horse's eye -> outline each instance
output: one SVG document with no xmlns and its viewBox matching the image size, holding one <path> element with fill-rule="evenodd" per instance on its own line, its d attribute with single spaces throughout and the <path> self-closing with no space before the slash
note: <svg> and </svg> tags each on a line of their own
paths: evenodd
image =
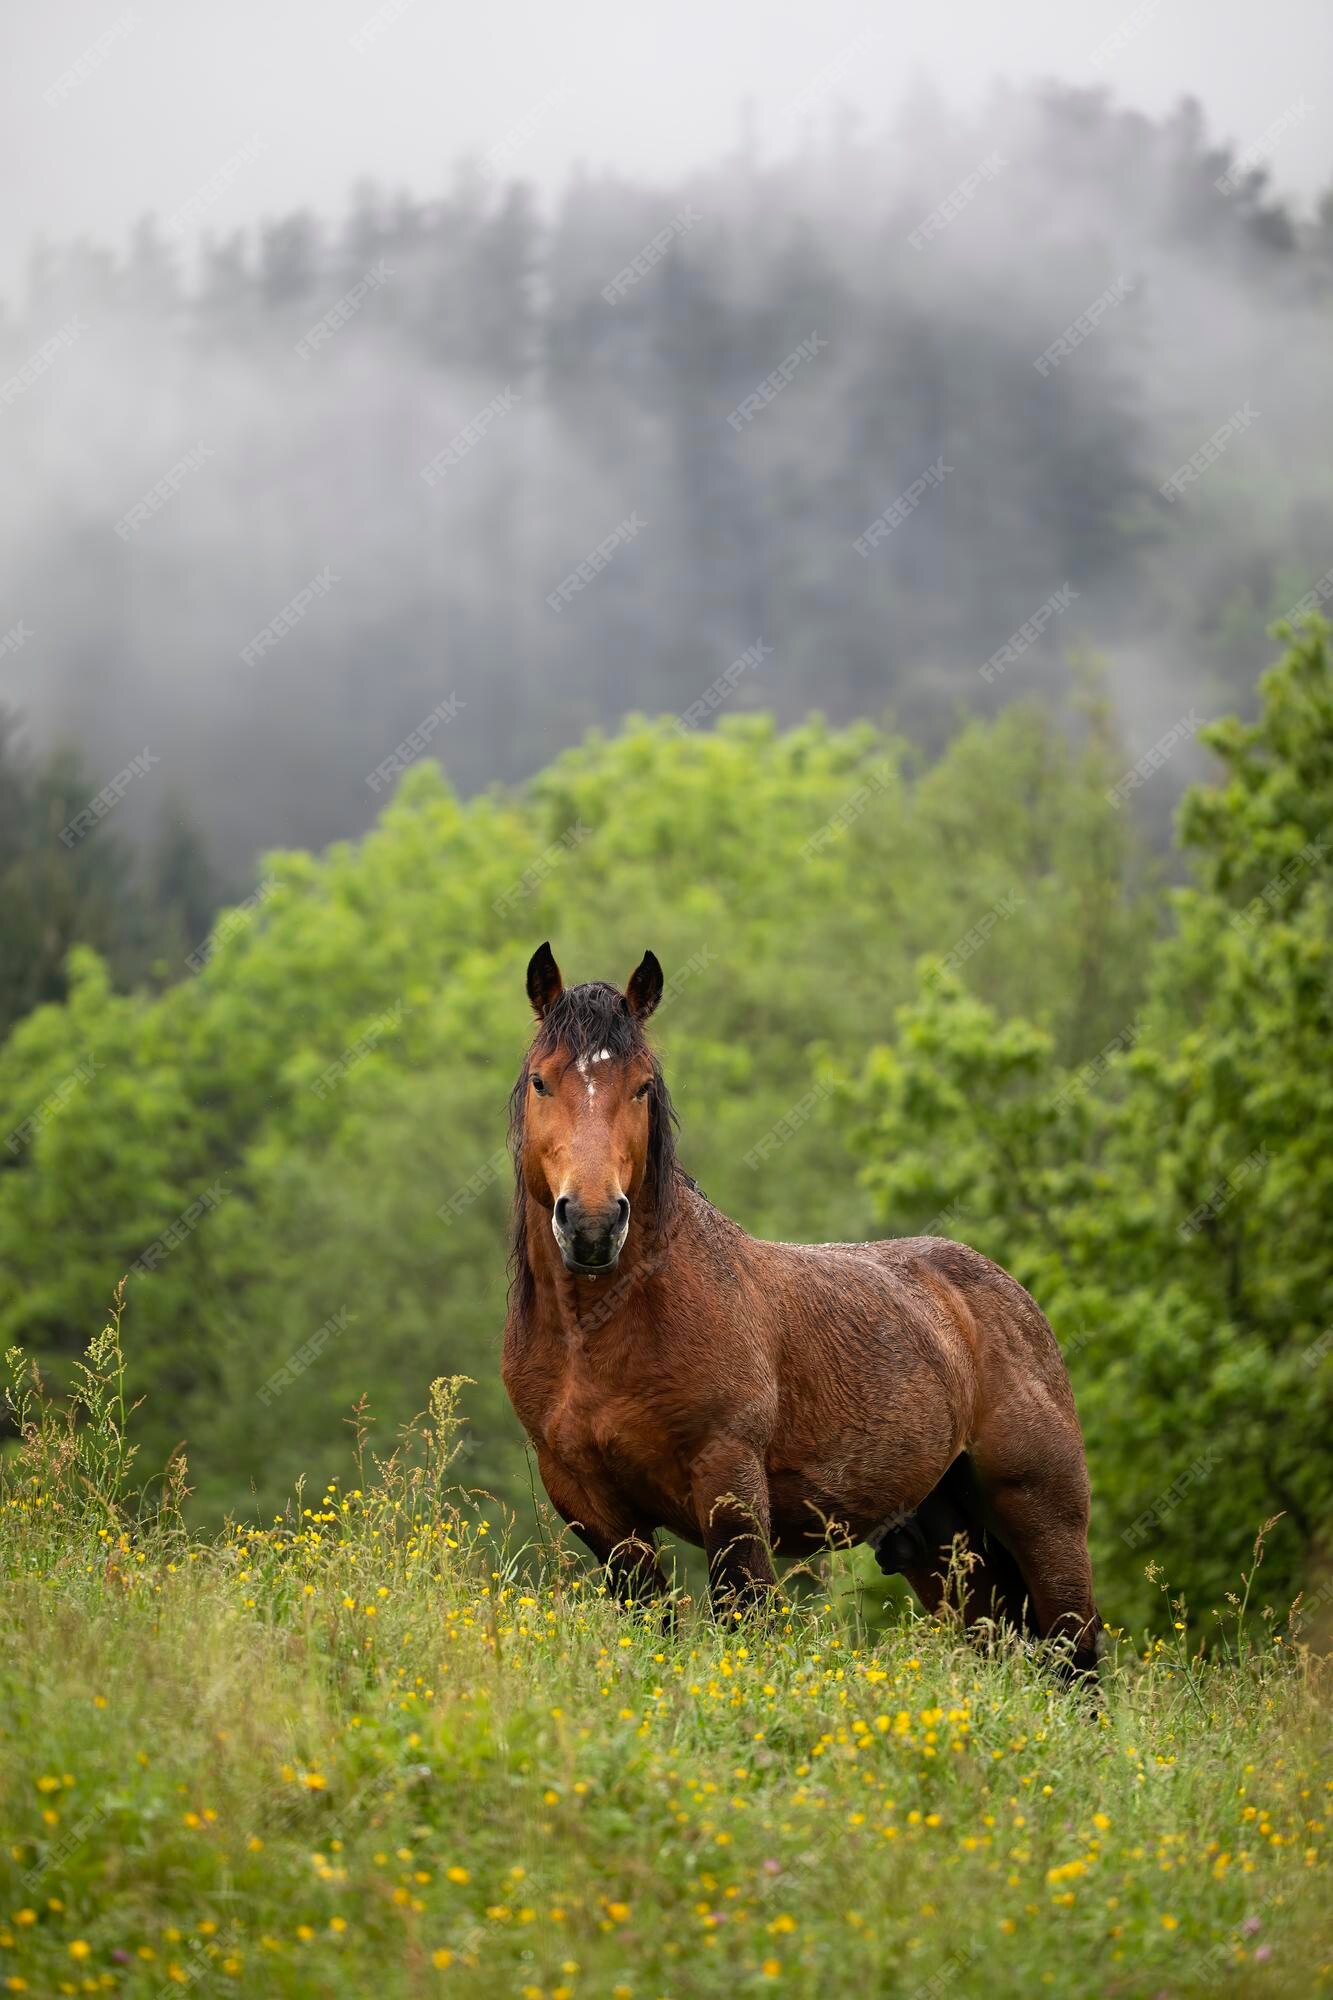
<svg viewBox="0 0 1333 2000">
<path fill-rule="evenodd" d="M 634 1094 L 635 1100 L 640 1100 L 645 1098 L 651 1090 L 652 1085 L 651 1078 L 642 1083 L 638 1088 Z"/>
<path fill-rule="evenodd" d="M 531 1079 L 533 1087 L 537 1094 L 544 1096 L 549 1094 L 546 1086 L 542 1078 L 538 1075 L 534 1074 Z"/>
</svg>

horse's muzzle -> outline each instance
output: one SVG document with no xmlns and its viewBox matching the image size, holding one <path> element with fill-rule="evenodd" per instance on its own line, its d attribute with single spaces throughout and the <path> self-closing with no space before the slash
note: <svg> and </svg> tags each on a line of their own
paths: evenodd
<svg viewBox="0 0 1333 2000">
<path fill-rule="evenodd" d="M 599 1211 L 586 1210 L 576 1197 L 562 1196 L 555 1201 L 552 1217 L 553 1232 L 566 1267 L 581 1275 L 598 1275 L 614 1271 L 627 1234 L 630 1214 L 630 1202 L 621 1194 L 610 1208 Z"/>
</svg>

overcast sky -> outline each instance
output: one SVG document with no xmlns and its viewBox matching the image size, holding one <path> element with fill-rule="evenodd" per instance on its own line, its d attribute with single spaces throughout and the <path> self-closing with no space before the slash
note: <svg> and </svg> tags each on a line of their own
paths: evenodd
<svg viewBox="0 0 1333 2000">
<path fill-rule="evenodd" d="M 735 141 L 748 99 L 763 151 L 780 151 L 844 99 L 877 124 L 913 83 L 928 79 L 951 101 L 968 104 L 995 78 L 1105 82 L 1126 102 L 1155 113 L 1189 92 L 1202 99 L 1213 132 L 1270 159 L 1278 188 L 1307 199 L 1330 179 L 1329 86 L 1333 79 L 1333 9 L 1328 0 L 1083 0 L 1010 0 L 868 6 L 864 0 L 822 0 L 818 8 L 756 0 L 684 0 L 652 8 L 587 0 L 562 8 L 525 0 L 483 6 L 443 0 L 11 0 L 0 89 L 0 286 L 12 290 L 36 232 L 120 242 L 137 214 L 183 209 L 221 230 L 300 203 L 337 213 L 352 182 L 364 173 L 422 194 L 440 190 L 463 155 L 488 156 L 503 170 L 556 189 L 574 162 L 648 176 L 715 159 Z"/>
</svg>

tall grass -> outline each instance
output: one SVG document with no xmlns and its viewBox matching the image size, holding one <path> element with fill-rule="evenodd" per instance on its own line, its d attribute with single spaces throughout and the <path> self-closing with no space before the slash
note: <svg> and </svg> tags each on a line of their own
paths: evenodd
<svg viewBox="0 0 1333 2000">
<path fill-rule="evenodd" d="M 1115 1646 L 1096 1713 L 1014 1644 L 977 1651 L 954 1626 L 908 1615 L 872 1638 L 837 1558 L 823 1590 L 784 1600 L 772 1621 L 716 1627 L 701 1605 L 680 1600 L 670 1632 L 655 1609 L 619 1609 L 550 1523 L 526 1542 L 486 1498 L 461 1491 L 451 1383 L 436 1384 L 425 1416 L 382 1455 L 361 1412 L 357 1485 L 296 1496 L 282 1514 L 201 1540 L 184 1526 L 185 1461 L 147 1489 L 133 1457 L 118 1302 L 64 1406 L 50 1404 L 17 1354 L 11 1400 L 21 1433 L 0 1471 L 0 1799 L 0 1988 L 35 1994 L 515 1995 L 519 2000 L 711 1995 L 1309 1994 L 1328 1978 L 1324 1838 L 1327 1675 L 1290 1621 L 1254 1613 L 1255 1589 L 1229 1606 L 1230 1646 L 1203 1651 L 1167 1594 L 1161 1633 Z"/>
</svg>

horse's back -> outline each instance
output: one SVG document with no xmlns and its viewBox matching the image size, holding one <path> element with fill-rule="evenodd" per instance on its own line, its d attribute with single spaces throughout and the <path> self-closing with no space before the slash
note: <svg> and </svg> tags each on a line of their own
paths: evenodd
<svg viewBox="0 0 1333 2000">
<path fill-rule="evenodd" d="M 1068 1380 L 1063 1358 L 1051 1326 L 1035 1300 L 1009 1272 L 985 1254 L 962 1242 L 935 1236 L 881 1239 L 866 1246 L 888 1270 L 926 1272 L 964 1302 L 982 1340 L 997 1336 L 1008 1349 L 1016 1349 L 1045 1376 L 1068 1392 Z"/>
<path fill-rule="evenodd" d="M 778 1254 L 769 1271 L 780 1293 L 795 1283 L 805 1295 L 795 1321 L 795 1352 L 789 1344 L 784 1360 L 815 1367 L 846 1341 L 877 1374 L 887 1368 L 900 1383 L 905 1366 L 939 1374 L 952 1408 L 970 1426 L 975 1410 L 1039 1391 L 1050 1403 L 1072 1414 L 1072 1395 L 1063 1359 L 1049 1323 L 1031 1296 L 1002 1266 L 969 1245 L 936 1235 L 829 1244 L 756 1246 Z"/>
</svg>

